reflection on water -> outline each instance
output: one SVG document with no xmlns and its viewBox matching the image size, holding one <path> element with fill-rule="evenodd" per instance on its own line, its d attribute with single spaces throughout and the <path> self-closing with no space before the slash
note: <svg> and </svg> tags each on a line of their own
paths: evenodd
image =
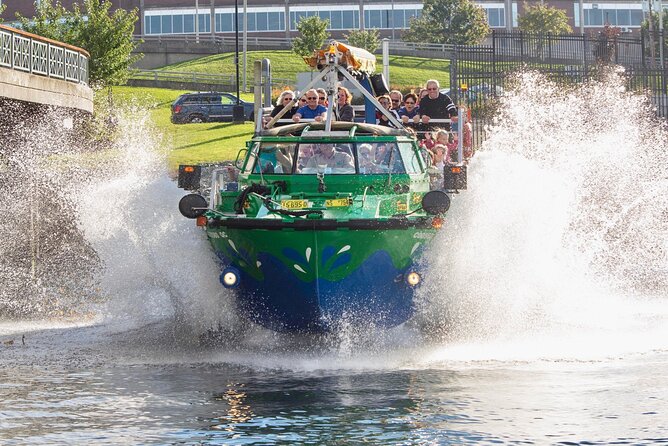
<svg viewBox="0 0 668 446">
<path fill-rule="evenodd" d="M 663 372 L 668 360 L 666 354 L 615 363 L 491 364 L 466 370 L 427 370 L 301 373 L 292 371 L 254 370 L 229 364 L 111 367 L 84 373 L 65 370 L 15 370 L 11 377 L 4 370 L 0 375 L 3 384 L 0 388 L 0 440 L 4 444 L 40 444 L 85 443 L 104 444 L 135 443 L 291 444 L 300 443 L 325 444 L 368 442 L 374 444 L 439 444 L 491 442 L 533 443 L 579 442 L 633 444 L 668 442 L 668 380 Z"/>
</svg>

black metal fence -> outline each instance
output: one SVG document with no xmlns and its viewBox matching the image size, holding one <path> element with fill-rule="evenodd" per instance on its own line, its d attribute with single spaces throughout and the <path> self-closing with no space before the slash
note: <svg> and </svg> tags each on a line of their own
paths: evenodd
<svg viewBox="0 0 668 446">
<path fill-rule="evenodd" d="M 639 36 L 621 35 L 606 37 L 603 32 L 599 36 L 577 35 L 530 34 L 517 31 L 495 31 L 487 45 L 457 47 L 453 53 L 450 76 L 451 94 L 457 103 L 466 103 L 471 110 L 474 121 L 474 144 L 479 145 L 484 138 L 484 128 L 493 118 L 498 98 L 507 88 L 512 74 L 520 70 L 535 70 L 543 73 L 556 82 L 567 84 L 579 84 L 594 76 L 602 65 L 612 64 L 625 66 L 627 89 L 635 91 L 641 91 L 647 94 L 656 108 L 657 115 L 664 118 L 668 117 L 667 64 L 668 49 L 658 47 L 659 42 L 666 43 L 663 34 L 655 33 L 651 36 L 645 32 Z"/>
</svg>

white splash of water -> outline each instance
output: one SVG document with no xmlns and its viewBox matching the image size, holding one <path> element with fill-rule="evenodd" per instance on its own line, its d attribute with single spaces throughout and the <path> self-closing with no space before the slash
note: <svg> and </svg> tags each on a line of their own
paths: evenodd
<svg viewBox="0 0 668 446">
<path fill-rule="evenodd" d="M 615 73 L 569 93 L 532 72 L 520 77 L 519 88 L 504 98 L 502 111 L 483 148 L 469 165 L 469 190 L 456 197 L 442 232 L 431 255 L 431 279 L 424 290 L 419 320 L 429 341 L 442 344 L 422 358 L 428 362 L 441 360 L 570 358 L 583 359 L 668 348 L 668 302 L 666 292 L 668 281 L 668 148 L 665 125 L 653 119 L 645 98 L 624 92 L 622 81 Z"/>
</svg>

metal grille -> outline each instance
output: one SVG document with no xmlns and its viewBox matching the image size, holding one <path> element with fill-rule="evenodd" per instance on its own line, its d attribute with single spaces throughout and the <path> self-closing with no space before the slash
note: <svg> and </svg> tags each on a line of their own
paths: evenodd
<svg viewBox="0 0 668 446">
<path fill-rule="evenodd" d="M 3 30 L 0 30 L 0 66 L 12 67 L 12 34 Z"/>
<path fill-rule="evenodd" d="M 65 48 L 65 44 L 60 45 L 47 42 L 39 38 L 33 38 L 29 35 L 25 35 L 20 31 L 4 26 L 0 26 L 0 66 L 44 76 L 62 79 L 72 82 L 87 84 L 89 79 L 88 66 L 88 57 L 81 52 Z"/>
<path fill-rule="evenodd" d="M 79 79 L 78 53 L 65 48 L 65 79 L 69 81 L 78 81 Z"/>
<path fill-rule="evenodd" d="M 88 58 L 81 54 L 79 54 L 79 67 L 80 79 L 79 79 L 81 83 L 88 84 Z"/>
<path fill-rule="evenodd" d="M 57 78 L 64 79 L 65 75 L 64 68 L 64 48 L 53 45 L 49 45 L 49 76 Z"/>
<path fill-rule="evenodd" d="M 30 72 L 31 68 L 31 50 L 30 39 L 14 33 L 13 40 L 13 65 L 14 69 L 24 71 Z"/>
<path fill-rule="evenodd" d="M 32 40 L 31 45 L 32 43 L 31 71 L 36 74 L 48 75 L 48 44 L 40 41 Z"/>
</svg>

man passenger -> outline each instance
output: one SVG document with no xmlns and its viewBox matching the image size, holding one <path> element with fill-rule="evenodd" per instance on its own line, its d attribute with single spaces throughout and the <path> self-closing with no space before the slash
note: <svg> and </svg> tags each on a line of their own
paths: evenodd
<svg viewBox="0 0 668 446">
<path fill-rule="evenodd" d="M 312 119 L 317 122 L 322 122 L 326 117 L 327 108 L 318 104 L 318 93 L 314 88 L 306 92 L 305 96 L 307 100 L 307 104 L 299 108 L 293 116 L 293 121 L 298 122 L 302 119 Z"/>
<path fill-rule="evenodd" d="M 347 153 L 335 150 L 334 144 L 320 144 L 319 147 L 320 150 L 313 155 L 308 161 L 306 167 L 316 169 L 320 166 L 325 166 L 329 168 L 345 169 L 349 168 L 354 173 L 354 165 L 352 156 Z"/>
<path fill-rule="evenodd" d="M 403 103 L 403 97 L 402 93 L 398 90 L 392 90 L 389 94 L 391 101 L 391 109 L 397 111 L 402 107 Z"/>
<path fill-rule="evenodd" d="M 437 80 L 432 79 L 427 81 L 426 85 L 427 95 L 421 99 L 419 105 L 422 124 L 428 124 L 431 119 L 451 119 L 456 123 L 457 110 L 451 98 L 447 95 L 439 92 L 440 86 Z M 443 125 L 448 131 L 450 127 L 447 123 Z"/>
</svg>

